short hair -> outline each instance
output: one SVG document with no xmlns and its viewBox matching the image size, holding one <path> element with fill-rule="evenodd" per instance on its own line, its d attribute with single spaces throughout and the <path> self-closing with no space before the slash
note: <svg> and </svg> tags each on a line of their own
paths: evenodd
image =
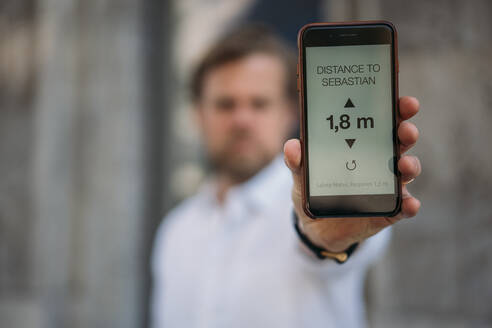
<svg viewBox="0 0 492 328">
<path fill-rule="evenodd" d="M 242 59 L 250 55 L 259 53 L 271 55 L 278 58 L 282 62 L 285 69 L 285 87 L 286 95 L 295 105 L 297 101 L 296 58 L 294 50 L 288 46 L 285 42 L 275 35 L 270 29 L 263 25 L 259 25 L 255 24 L 241 27 L 234 30 L 223 37 L 217 42 L 209 50 L 195 68 L 191 76 L 190 87 L 192 101 L 196 103 L 201 99 L 203 91 L 206 75 L 215 69 L 225 64 Z"/>
</svg>

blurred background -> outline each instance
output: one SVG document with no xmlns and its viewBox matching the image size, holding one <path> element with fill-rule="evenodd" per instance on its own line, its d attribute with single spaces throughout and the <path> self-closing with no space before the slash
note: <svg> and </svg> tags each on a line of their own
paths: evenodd
<svg viewBox="0 0 492 328">
<path fill-rule="evenodd" d="M 266 22 L 294 46 L 298 28 L 307 22 L 364 19 L 389 19 L 399 30 L 400 94 L 418 96 L 422 108 L 415 120 L 422 136 L 413 153 L 420 156 L 424 172 L 411 186 L 411 190 L 424 204 L 417 218 L 396 224 L 390 249 L 369 273 L 366 294 L 370 327 L 492 327 L 492 95 L 492 2 L 485 0 L 468 1 L 340 0 L 234 0 L 1 0 L 0 7 L 0 327 L 145 327 L 148 322 L 148 307 L 151 284 L 148 264 L 155 229 L 168 209 L 193 192 L 203 177 L 203 158 L 187 100 L 187 73 L 206 48 L 225 30 L 247 22 Z"/>
</svg>

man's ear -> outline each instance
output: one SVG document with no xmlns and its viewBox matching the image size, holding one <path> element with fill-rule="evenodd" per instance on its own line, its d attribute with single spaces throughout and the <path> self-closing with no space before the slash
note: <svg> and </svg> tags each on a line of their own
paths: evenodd
<svg viewBox="0 0 492 328">
<path fill-rule="evenodd" d="M 191 109 L 191 113 L 193 121 L 195 125 L 200 131 L 200 133 L 203 133 L 204 129 L 204 121 L 203 110 L 202 105 L 198 102 L 196 102 L 192 104 Z"/>
</svg>

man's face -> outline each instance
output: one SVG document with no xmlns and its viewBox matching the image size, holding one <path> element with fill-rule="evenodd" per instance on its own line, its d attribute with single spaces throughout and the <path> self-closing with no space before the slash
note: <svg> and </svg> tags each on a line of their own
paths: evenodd
<svg viewBox="0 0 492 328">
<path fill-rule="evenodd" d="M 271 55 L 258 53 L 250 55 L 242 59 L 225 64 L 210 71 L 205 77 L 203 87 L 202 97 L 198 104 L 197 110 L 207 152 L 212 165 L 220 174 L 224 174 L 236 182 L 241 182 L 251 177 L 271 161 L 279 152 L 292 126 L 294 114 L 287 96 L 285 87 L 286 79 L 285 69 L 280 59 Z"/>
</svg>

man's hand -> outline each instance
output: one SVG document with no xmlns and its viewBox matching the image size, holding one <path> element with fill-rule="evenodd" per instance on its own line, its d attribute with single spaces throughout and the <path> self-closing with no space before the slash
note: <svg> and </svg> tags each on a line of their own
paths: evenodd
<svg viewBox="0 0 492 328">
<path fill-rule="evenodd" d="M 394 217 L 351 218 L 336 218 L 313 220 L 304 213 L 302 206 L 301 147 L 298 139 L 292 139 L 287 141 L 284 146 L 284 159 L 292 173 L 294 182 L 292 194 L 295 210 L 299 218 L 299 224 L 301 229 L 313 243 L 332 252 L 340 252 L 346 250 L 351 244 L 362 241 L 401 219 L 415 216 L 420 208 L 420 201 L 415 198 L 408 192 L 406 184 L 410 182 L 421 173 L 421 166 L 418 158 L 414 156 L 403 156 L 417 141 L 419 133 L 415 125 L 406 121 L 415 115 L 419 109 L 419 103 L 417 99 L 412 97 L 402 97 L 399 101 L 399 109 L 400 113 L 398 133 L 400 144 L 401 157 L 398 163 L 398 168 L 402 176 L 403 188 L 401 213 Z"/>
</svg>

